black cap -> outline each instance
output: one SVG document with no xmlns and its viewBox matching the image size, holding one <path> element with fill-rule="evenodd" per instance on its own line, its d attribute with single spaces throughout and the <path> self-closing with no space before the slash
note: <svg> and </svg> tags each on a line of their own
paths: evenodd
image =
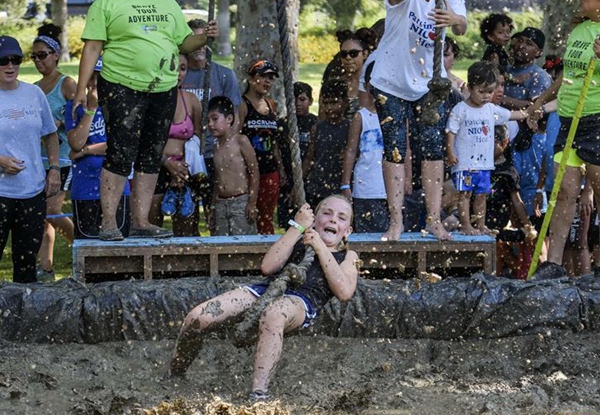
<svg viewBox="0 0 600 415">
<path fill-rule="evenodd" d="M 518 33 L 513 36 L 514 38 L 525 37 L 533 41 L 537 45 L 540 50 L 544 49 L 545 40 L 545 36 L 543 32 L 539 29 L 532 27 L 527 27 L 522 31 Z"/>
</svg>

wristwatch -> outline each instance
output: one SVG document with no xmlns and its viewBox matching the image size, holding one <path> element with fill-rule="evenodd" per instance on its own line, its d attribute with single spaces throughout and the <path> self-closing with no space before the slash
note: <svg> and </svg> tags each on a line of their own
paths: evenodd
<svg viewBox="0 0 600 415">
<path fill-rule="evenodd" d="M 50 165 L 49 168 L 49 170 L 55 170 L 60 171 L 60 169 L 59 165 Z"/>
</svg>

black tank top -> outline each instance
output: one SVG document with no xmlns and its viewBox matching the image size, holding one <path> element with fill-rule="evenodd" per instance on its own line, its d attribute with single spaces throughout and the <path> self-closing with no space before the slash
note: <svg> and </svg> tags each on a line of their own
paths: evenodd
<svg viewBox="0 0 600 415">
<path fill-rule="evenodd" d="M 248 108 L 246 117 L 243 121 L 242 133 L 248 137 L 255 151 L 258 163 L 260 175 L 274 172 L 278 170 L 274 155 L 274 145 L 279 138 L 278 123 L 276 116 L 268 102 L 269 109 L 269 113 L 265 115 L 258 112 L 247 97 L 242 96 Z"/>
<path fill-rule="evenodd" d="M 318 309 L 322 308 L 334 295 L 330 288 L 319 261 L 316 254 L 314 260 L 307 270 L 307 277 L 305 283 L 299 287 L 293 289 L 307 297 Z M 299 264 L 304 257 L 306 246 L 300 241 L 295 246 L 291 255 L 287 263 L 292 263 Z M 339 263 L 343 262 L 346 256 L 346 251 L 333 252 L 334 259 Z"/>
</svg>

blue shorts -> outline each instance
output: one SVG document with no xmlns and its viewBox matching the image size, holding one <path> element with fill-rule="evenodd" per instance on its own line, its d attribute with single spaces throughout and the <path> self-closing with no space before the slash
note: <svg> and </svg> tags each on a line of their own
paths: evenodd
<svg viewBox="0 0 600 415">
<path fill-rule="evenodd" d="M 312 320 L 317 317 L 318 313 L 316 308 L 308 298 L 303 294 L 291 289 L 287 289 L 284 294 L 286 296 L 294 296 L 298 298 L 303 302 L 305 310 L 305 318 L 302 327 L 305 328 L 310 327 Z M 253 284 L 253 285 L 244 286 L 248 291 L 257 297 L 262 296 L 266 291 L 268 287 L 268 284 Z"/>
<path fill-rule="evenodd" d="M 474 194 L 491 194 L 491 170 L 476 170 L 474 171 L 460 171 L 452 173 L 452 180 L 458 192 L 474 192 Z"/>
</svg>

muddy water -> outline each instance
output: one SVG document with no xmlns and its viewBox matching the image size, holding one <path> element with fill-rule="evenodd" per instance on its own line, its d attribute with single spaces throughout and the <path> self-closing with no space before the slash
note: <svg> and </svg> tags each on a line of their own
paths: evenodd
<svg viewBox="0 0 600 415">
<path fill-rule="evenodd" d="M 96 345 L 67 344 L 48 345 L 0 343 L 0 414 L 248 414 L 416 414 L 422 415 L 433 414 L 600 414 L 600 335 L 593 333 L 526 336 L 495 340 L 444 341 L 426 340 L 350 339 L 298 336 L 286 339 L 283 357 L 272 384 L 272 392 L 279 401 L 263 412 L 259 409 L 243 409 L 251 380 L 253 348 L 237 349 L 227 340 L 207 339 L 201 358 L 193 363 L 186 380 L 162 380 L 173 341 L 104 343 Z"/>
</svg>

